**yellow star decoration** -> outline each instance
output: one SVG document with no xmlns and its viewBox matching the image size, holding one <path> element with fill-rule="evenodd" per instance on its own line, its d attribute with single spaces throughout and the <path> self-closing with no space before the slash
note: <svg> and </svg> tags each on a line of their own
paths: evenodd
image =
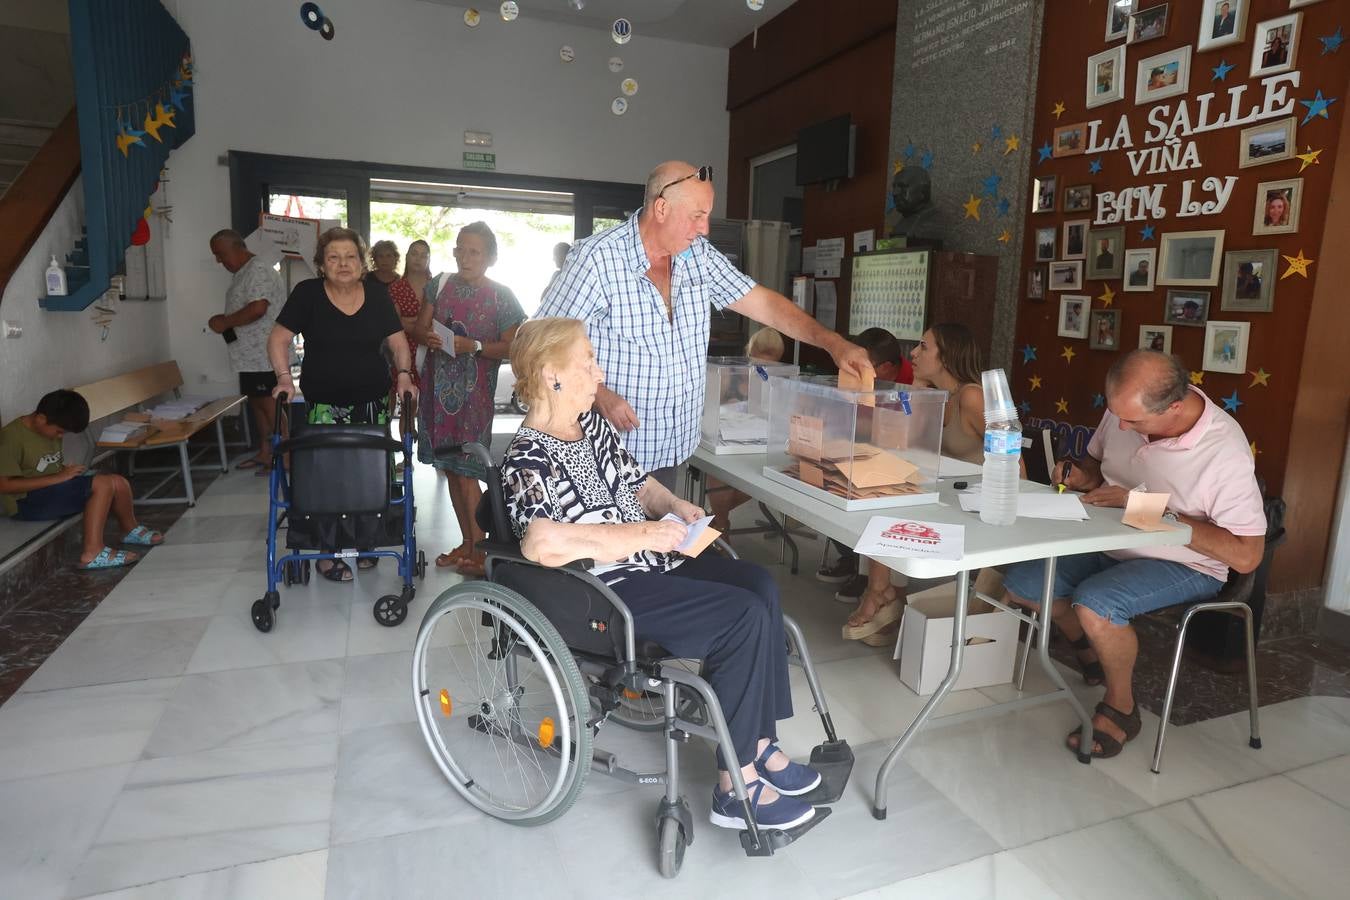
<svg viewBox="0 0 1350 900">
<path fill-rule="evenodd" d="M 1056 412 L 1067 414 L 1068 412 L 1068 402 L 1063 398 L 1056 401 Z"/>
<path fill-rule="evenodd" d="M 1109 307 L 1112 305 L 1115 297 L 1115 293 L 1108 284 L 1104 288 L 1104 293 L 1100 295 L 1097 299 L 1103 301 L 1104 306 Z"/>
<path fill-rule="evenodd" d="M 1057 101 L 1052 109 L 1052 113 L 1056 118 L 1058 120 L 1066 110 L 1065 104 L 1061 101 Z"/>
<path fill-rule="evenodd" d="M 156 117 L 160 124 L 176 128 L 174 121 L 175 111 L 172 109 L 167 109 L 160 103 L 156 103 Z"/>
<path fill-rule="evenodd" d="M 903 161 L 900 160 L 896 160 L 893 166 L 893 174 L 899 174 L 905 167 Z"/>
<path fill-rule="evenodd" d="M 1062 351 L 1061 355 L 1067 362 L 1071 362 L 1075 354 L 1074 350 L 1071 346 L 1065 345 Z"/>
<path fill-rule="evenodd" d="M 1297 256 L 1293 257 L 1282 254 L 1284 259 L 1288 262 L 1290 267 L 1281 275 L 1281 280 L 1296 274 L 1307 279 L 1308 275 L 1308 268 L 1316 260 L 1305 258 L 1301 249 L 1300 249 Z"/>
<path fill-rule="evenodd" d="M 1250 442 L 1250 449 L 1253 457 L 1255 457 L 1262 451 L 1258 450 L 1256 442 L 1254 440 Z"/>
<path fill-rule="evenodd" d="M 1031 391 L 1038 390 L 1041 386 L 1041 377 L 1037 375 L 1029 376 L 1030 388 Z"/>
<path fill-rule="evenodd" d="M 1003 155 L 1008 155 L 1017 151 L 1020 147 L 1020 139 L 1014 135 L 1005 139 L 1005 147 Z"/>
<path fill-rule="evenodd" d="M 147 110 L 142 127 L 145 132 L 149 134 L 158 142 L 163 142 L 157 131 L 164 125 L 156 118 L 152 117 Z"/>
<path fill-rule="evenodd" d="M 1301 165 L 1299 172 L 1303 172 L 1308 166 L 1313 165 L 1320 164 L 1319 156 L 1323 152 L 1321 149 L 1314 151 L 1309 144 L 1305 153 L 1301 154 L 1295 154 L 1295 158 L 1301 159 Z"/>
<path fill-rule="evenodd" d="M 1010 242 L 1011 238 L 1011 232 L 1005 228 L 1002 232 L 998 238 L 998 241 L 1006 244 Z"/>
<path fill-rule="evenodd" d="M 117 148 L 126 157 L 128 154 L 128 148 L 135 143 L 141 143 L 141 137 L 124 132 L 118 134 L 115 140 Z"/>
<path fill-rule="evenodd" d="M 1272 373 L 1267 373 L 1263 368 L 1259 368 L 1257 371 L 1247 373 L 1254 377 L 1249 387 L 1254 387 L 1258 385 L 1269 387 L 1268 381 Z"/>
<path fill-rule="evenodd" d="M 969 200 L 963 204 L 965 212 L 965 218 L 972 218 L 978 221 L 980 220 L 980 205 L 982 202 L 982 198 L 978 198 L 971 194 Z"/>
<path fill-rule="evenodd" d="M 1190 371 L 1190 382 L 1194 385 L 1203 385 L 1204 379 L 1204 371 Z"/>
<path fill-rule="evenodd" d="M 981 151 L 982 147 L 981 142 L 977 141 L 972 144 L 972 154 L 977 154 Z"/>
</svg>

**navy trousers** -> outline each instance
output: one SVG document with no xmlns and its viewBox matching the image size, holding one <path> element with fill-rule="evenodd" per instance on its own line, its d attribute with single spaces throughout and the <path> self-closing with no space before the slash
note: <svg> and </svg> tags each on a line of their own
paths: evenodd
<svg viewBox="0 0 1350 900">
<path fill-rule="evenodd" d="M 792 717 L 786 641 L 776 582 L 768 571 L 753 563 L 707 553 L 663 574 L 633 574 L 610 586 L 633 613 L 637 635 L 657 642 L 678 657 L 703 660 L 703 676 L 710 684 L 723 708 L 740 767 L 748 765 L 757 757 L 757 742 L 762 738 L 776 739 L 776 721 Z"/>
</svg>

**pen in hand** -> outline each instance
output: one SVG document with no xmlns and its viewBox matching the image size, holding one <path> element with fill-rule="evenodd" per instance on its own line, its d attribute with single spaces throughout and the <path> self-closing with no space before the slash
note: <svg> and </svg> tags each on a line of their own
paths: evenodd
<svg viewBox="0 0 1350 900">
<path fill-rule="evenodd" d="M 1063 464 L 1063 468 L 1060 481 L 1058 485 L 1058 493 L 1062 494 L 1066 489 L 1072 468 L 1072 462 L 1066 459 Z"/>
</svg>

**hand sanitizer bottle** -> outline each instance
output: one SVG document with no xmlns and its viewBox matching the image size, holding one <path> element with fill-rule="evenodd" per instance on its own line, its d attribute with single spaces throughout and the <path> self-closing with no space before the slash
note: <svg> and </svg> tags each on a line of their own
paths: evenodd
<svg viewBox="0 0 1350 900">
<path fill-rule="evenodd" d="M 67 294 L 67 284 L 66 275 L 55 254 L 53 254 L 48 268 L 46 272 L 46 292 L 48 296 L 63 296 Z"/>
</svg>

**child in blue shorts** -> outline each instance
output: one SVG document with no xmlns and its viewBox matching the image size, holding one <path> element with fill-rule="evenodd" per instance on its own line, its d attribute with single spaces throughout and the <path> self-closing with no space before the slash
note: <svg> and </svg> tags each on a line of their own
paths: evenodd
<svg viewBox="0 0 1350 900">
<path fill-rule="evenodd" d="M 65 464 L 61 440 L 66 433 L 82 433 L 88 426 L 90 413 L 87 401 L 77 392 L 59 389 L 44 396 L 33 413 L 18 417 L 0 429 L 0 514 L 28 521 L 54 520 L 83 512 L 83 546 L 79 562 L 82 569 L 116 568 L 137 560 L 137 553 L 113 549 L 103 544 L 103 532 L 110 510 L 126 533 L 121 543 L 146 546 L 162 543 L 163 534 L 136 523 L 130 485 L 124 477 L 114 474 L 92 473 L 84 466 Z"/>
</svg>

